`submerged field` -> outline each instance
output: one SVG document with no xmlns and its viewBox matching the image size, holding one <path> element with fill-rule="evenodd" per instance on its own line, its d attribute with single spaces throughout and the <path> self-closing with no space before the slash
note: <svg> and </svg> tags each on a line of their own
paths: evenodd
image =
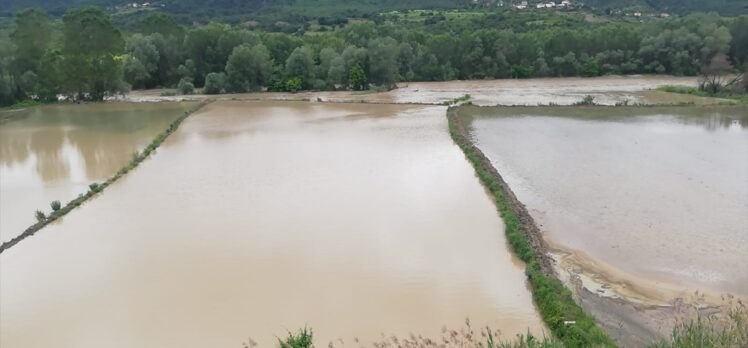
<svg viewBox="0 0 748 348">
<path fill-rule="evenodd" d="M 128 347 L 148 345 L 195 347 L 214 346 L 237 347 L 249 337 L 267 347 L 288 330 L 310 325 L 322 346 L 332 340 L 372 342 L 384 334 L 438 334 L 443 326 L 460 327 L 468 316 L 475 327 L 499 328 L 506 339 L 529 330 L 541 335 L 544 330 L 524 281 L 523 265 L 507 250 L 501 219 L 461 153 L 448 136 L 444 107 L 343 105 L 286 102 L 216 102 L 190 117 L 159 149 L 157 154 L 81 209 L 0 255 L 1 345 L 7 347 L 75 346 L 80 347 Z"/>
<path fill-rule="evenodd" d="M 693 79 L 666 77 L 608 77 L 591 79 L 548 79 L 415 83 L 382 93 L 323 92 L 161 97 L 156 91 L 132 93 L 126 101 L 204 100 L 202 109 L 182 121 L 199 103 L 118 103 L 37 107 L 3 112 L 0 128 L 0 236 L 7 241 L 34 222 L 34 209 L 49 211 L 50 200 L 67 201 L 115 173 L 124 173 L 102 193 L 93 192 L 85 204 L 0 254 L 0 347 L 241 346 L 244 341 L 271 347 L 288 331 L 311 326 L 317 346 L 370 345 L 396 339 L 428 342 L 425 337 L 476 340 L 441 328 L 462 329 L 467 317 L 478 335 L 488 325 L 505 341 L 521 333 L 552 334 L 573 347 L 580 336 L 609 345 L 609 339 L 584 315 L 555 277 L 550 260 L 539 256 L 550 245 L 558 274 L 574 292 L 576 299 L 621 346 L 641 347 L 667 335 L 677 320 L 718 312 L 718 306 L 748 297 L 748 197 L 748 109 L 738 106 L 639 107 L 481 107 L 466 105 L 448 110 L 442 103 L 468 100 L 479 105 L 525 105 L 572 104 L 590 94 L 599 103 L 723 104 L 722 99 L 690 99 L 650 89 L 667 84 L 693 85 Z M 517 216 L 507 215 L 495 188 L 509 187 L 512 209 L 527 205 L 518 232 L 527 224 L 540 226 L 529 267 L 510 252 L 504 233 L 517 233 Z M 128 165 L 134 153 L 149 144 L 157 151 L 140 152 L 139 166 Z M 486 183 L 483 174 L 494 165 L 499 183 Z M 475 162 L 471 138 L 487 158 Z M 462 138 L 453 140 L 455 120 L 460 120 Z M 533 277 L 542 258 L 544 278 Z"/>
<path fill-rule="evenodd" d="M 20 234 L 35 221 L 34 214 L 35 210 L 50 211 L 50 202 L 58 200 L 64 203 L 87 191 L 89 184 L 103 179 L 116 173 L 132 156 L 134 152 L 139 151 L 168 126 L 171 121 L 183 113 L 194 103 L 185 102 L 181 103 L 159 103 L 149 104 L 117 103 L 78 105 L 52 105 L 4 112 L 16 114 L 15 119 L 0 125 L 0 231 L 0 243 Z"/>
<path fill-rule="evenodd" d="M 677 299 L 702 305 L 719 305 L 730 295 L 748 298 L 748 216 L 748 107 L 630 108 L 490 108 L 464 107 L 460 113 L 470 120 L 470 133 L 518 197 L 528 208 L 557 254 L 559 269 L 582 282 L 584 288 L 597 296 L 630 300 L 644 308 L 651 306 L 670 306 Z M 652 331 L 666 334 L 668 325 L 646 322 Z"/>
</svg>

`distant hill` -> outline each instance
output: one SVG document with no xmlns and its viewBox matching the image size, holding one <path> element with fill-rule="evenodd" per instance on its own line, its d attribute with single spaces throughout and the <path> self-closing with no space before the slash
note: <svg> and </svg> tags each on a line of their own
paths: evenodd
<svg viewBox="0 0 748 348">
<path fill-rule="evenodd" d="M 685 14 L 693 12 L 716 12 L 727 16 L 744 14 L 748 13 L 748 0 L 587 0 L 583 2 L 589 6 L 601 9 L 609 8 L 614 9 L 629 8 L 639 6 L 663 12 L 679 14 Z"/>
<path fill-rule="evenodd" d="M 0 0 L 0 15 L 8 16 L 17 11 L 30 7 L 40 7 L 57 16 L 61 15 L 67 8 L 92 4 L 104 7 L 120 6 L 134 2 L 141 3 L 149 2 L 151 7 L 157 6 L 166 12 L 186 18 L 202 20 L 214 18 L 222 18 L 240 15 L 281 14 L 288 16 L 326 17 L 345 16 L 355 16 L 404 9 L 460 8 L 471 5 L 474 0 Z M 718 12 L 723 15 L 736 15 L 748 13 L 748 0 L 582 0 L 585 4 L 598 10 L 613 9 L 639 8 L 670 13 L 683 14 L 699 11 L 709 11 Z M 538 0 L 529 0 L 532 4 Z"/>
</svg>

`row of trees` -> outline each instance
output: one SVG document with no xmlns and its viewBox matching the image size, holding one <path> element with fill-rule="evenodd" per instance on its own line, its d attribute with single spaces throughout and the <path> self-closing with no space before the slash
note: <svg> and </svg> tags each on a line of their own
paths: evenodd
<svg viewBox="0 0 748 348">
<path fill-rule="evenodd" d="M 645 73 L 696 75 L 716 57 L 726 57 L 728 68 L 745 68 L 748 55 L 748 16 L 731 19 L 702 14 L 641 25 L 621 22 L 567 28 L 515 31 L 503 29 L 469 28 L 458 33 L 432 33 L 391 23 L 353 23 L 331 32 L 308 33 L 300 36 L 256 31 L 215 23 L 187 29 L 166 14 L 154 13 L 143 19 L 137 32 L 124 34 L 112 25 L 107 14 L 94 7 L 69 10 L 62 19 L 62 30 L 56 31 L 44 12 L 33 9 L 18 13 L 10 36 L 11 46 L 0 48 L 0 103 L 7 104 L 30 98 L 48 100 L 63 95 L 73 99 L 99 100 L 130 88 L 179 87 L 187 93 L 193 86 L 204 87 L 206 93 L 258 91 L 263 89 L 289 91 L 304 89 L 366 89 L 373 85 L 389 88 L 399 81 L 431 81 L 460 79 L 515 78 Z"/>
</svg>

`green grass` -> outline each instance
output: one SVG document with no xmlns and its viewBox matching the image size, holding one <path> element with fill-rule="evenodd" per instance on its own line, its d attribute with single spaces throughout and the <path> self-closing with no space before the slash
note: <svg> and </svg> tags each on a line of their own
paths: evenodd
<svg viewBox="0 0 748 348">
<path fill-rule="evenodd" d="M 679 324 L 674 328 L 671 336 L 668 340 L 657 343 L 650 346 L 652 348 L 737 348 L 748 347 L 748 310 L 743 306 L 739 306 L 734 309 L 728 314 L 726 318 L 720 318 L 716 316 L 699 317 L 695 320 Z"/>
<path fill-rule="evenodd" d="M 492 174 L 484 155 L 466 137 L 456 108 L 449 108 L 448 115 L 450 133 L 453 139 L 462 150 L 474 168 L 478 177 L 490 193 L 506 226 L 505 231 L 508 241 L 516 255 L 527 264 L 526 272 L 533 291 L 533 297 L 542 318 L 556 338 L 567 347 L 616 347 L 615 343 L 574 300 L 571 291 L 562 284 L 554 275 L 546 274 L 542 269 L 535 251 L 522 229 L 519 217 L 513 210 L 505 194 L 502 182 Z"/>
<path fill-rule="evenodd" d="M 691 95 L 701 97 L 719 98 L 726 99 L 734 100 L 742 104 L 748 104 L 748 94 L 738 94 L 726 92 L 722 93 L 713 94 L 705 91 L 700 90 L 695 87 L 681 86 L 667 85 L 659 88 L 657 90 L 665 92 Z"/>
<path fill-rule="evenodd" d="M 132 170 L 150 156 L 150 154 L 158 148 L 168 136 L 172 134 L 187 117 L 211 101 L 204 101 L 192 109 L 187 111 L 182 115 L 177 118 L 161 133 L 154 138 L 148 146 L 141 152 L 134 154 L 131 160 L 116 173 L 105 181 L 101 183 L 91 183 L 87 192 L 80 195 L 63 206 L 55 209 L 48 215 L 41 211 L 35 211 L 37 222 L 29 227 L 18 236 L 0 245 L 0 254 L 27 237 L 34 234 L 50 223 L 65 215 L 99 193 L 103 191 L 110 185 Z"/>
</svg>

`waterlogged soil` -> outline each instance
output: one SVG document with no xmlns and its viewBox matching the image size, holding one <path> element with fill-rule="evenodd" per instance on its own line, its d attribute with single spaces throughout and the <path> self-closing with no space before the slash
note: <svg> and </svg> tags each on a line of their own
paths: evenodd
<svg viewBox="0 0 748 348">
<path fill-rule="evenodd" d="M 731 296 L 748 298 L 748 131 L 748 107 L 626 108 L 462 108 L 462 115 L 471 119 L 470 132 L 475 142 L 490 159 L 518 197 L 528 208 L 549 242 L 555 249 L 560 271 L 570 273 L 588 293 L 616 300 L 625 300 L 644 307 L 671 307 L 683 303 L 696 303 L 701 306 L 718 304 Z M 606 311 L 596 298 L 587 302 L 601 312 Z M 627 309 L 622 315 L 635 317 L 640 314 Z M 644 325 L 660 325 L 650 316 Z M 666 333 L 668 325 L 652 330 Z M 652 314 L 665 319 L 663 312 Z"/>
<path fill-rule="evenodd" d="M 0 125 L 0 241 L 6 241 L 19 234 L 35 222 L 34 215 L 35 210 L 51 211 L 50 202 L 56 199 L 64 203 L 85 192 L 90 183 L 103 180 L 115 173 L 130 160 L 133 153 L 140 150 L 162 131 L 178 116 L 187 110 L 194 103 L 108 103 L 102 104 L 41 106 L 18 110 L 4 111 L 20 115 Z"/>
<path fill-rule="evenodd" d="M 261 346 L 273 346 L 276 337 L 305 326 L 313 327 L 318 347 L 339 339 L 351 346 L 357 337 L 363 344 L 380 339 L 380 333 L 406 336 L 410 333 L 438 336 L 443 326 L 460 328 L 468 316 L 473 326 L 499 328 L 507 339 L 528 331 L 542 335 L 543 326 L 534 307 L 521 264 L 506 247 L 502 221 L 464 156 L 448 135 L 444 107 L 283 102 L 214 102 L 188 118 L 151 158 L 76 213 L 0 255 L 0 347 L 238 347 L 250 337 Z"/>
<path fill-rule="evenodd" d="M 162 90 L 134 91 L 125 98 L 130 101 L 191 100 L 202 100 L 207 98 L 253 100 L 296 100 L 342 102 L 421 104 L 442 104 L 470 93 L 472 102 L 477 105 L 571 105 L 578 102 L 588 95 L 593 96 L 597 104 L 614 105 L 618 103 L 643 104 L 678 104 L 682 103 L 711 104 L 729 101 L 712 98 L 704 98 L 654 91 L 656 88 L 667 85 L 696 86 L 698 80 L 694 77 L 659 76 L 610 76 L 595 78 L 555 78 L 488 80 L 400 83 L 396 89 L 385 92 L 352 92 L 348 91 L 334 92 L 266 93 L 231 94 L 215 96 L 195 95 L 166 97 L 160 96 Z"/>
</svg>

